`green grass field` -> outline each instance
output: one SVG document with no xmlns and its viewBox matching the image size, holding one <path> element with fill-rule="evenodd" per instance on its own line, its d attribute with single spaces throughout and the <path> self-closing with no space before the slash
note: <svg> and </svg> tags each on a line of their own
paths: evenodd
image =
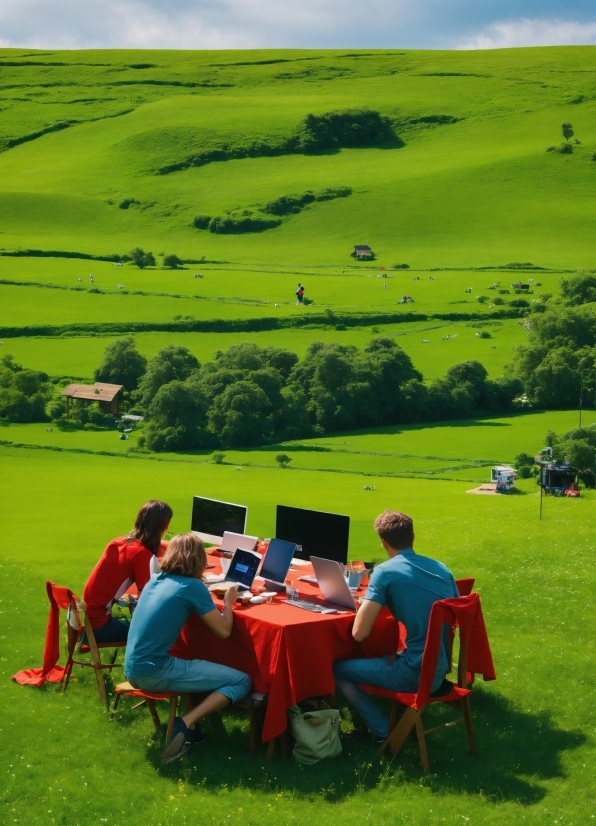
<svg viewBox="0 0 596 826">
<path fill-rule="evenodd" d="M 586 492 L 576 501 L 546 499 L 541 522 L 536 482 L 522 479 L 515 497 L 466 496 L 466 490 L 489 478 L 491 464 L 540 450 L 547 429 L 563 432 L 577 425 L 576 411 L 533 412 L 509 417 L 384 428 L 226 453 L 224 465 L 213 465 L 207 452 L 149 455 L 132 452 L 140 431 L 121 442 L 116 432 L 71 430 L 44 424 L 0 424 L 0 497 L 5 549 L 0 566 L 0 665 L 4 718 L 0 726 L 0 821 L 64 826 L 311 823 L 422 826 L 587 824 L 594 818 L 594 644 L 590 609 L 595 585 L 592 558 L 596 493 Z M 566 47 L 469 52 L 366 52 L 273 50 L 264 52 L 35 51 L 0 49 L 0 251 L 38 250 L 121 256 L 137 245 L 157 255 L 157 267 L 145 270 L 82 258 L 0 256 L 0 327 L 13 331 L 1 337 L 0 353 L 51 375 L 90 380 L 112 335 L 92 335 L 94 324 L 114 324 L 123 336 L 131 323 L 159 324 L 183 317 L 206 321 L 316 316 L 317 325 L 262 332 L 135 332 L 138 349 L 149 358 L 168 343 L 186 346 L 203 362 L 239 342 L 281 346 L 302 355 L 315 339 L 364 346 L 376 335 L 393 336 L 428 382 L 466 358 L 480 360 L 495 379 L 527 334 L 519 318 L 483 318 L 501 309 L 490 286 L 534 279 L 532 299 L 554 292 L 563 273 L 594 266 L 596 246 L 594 47 Z M 271 536 L 277 502 L 350 514 L 350 558 L 383 558 L 371 522 L 384 507 L 403 509 L 416 519 L 417 549 L 445 562 L 457 576 L 477 577 L 499 680 L 476 686 L 473 707 L 480 757 L 469 757 L 459 728 L 429 738 L 431 775 L 422 776 L 414 743 L 395 760 L 379 761 L 366 743 L 349 747 L 340 759 L 309 769 L 279 758 L 270 765 L 248 758 L 248 721 L 232 711 L 209 725 L 209 746 L 165 770 L 159 767 L 160 741 L 145 710 L 126 706 L 109 722 L 87 670 L 80 669 L 64 697 L 56 688 L 25 689 L 8 680 L 18 668 L 40 665 L 48 609 L 43 585 L 48 577 L 79 592 L 108 539 L 128 530 L 138 507 L 149 498 L 162 498 L 174 506 L 173 532 L 188 530 L 193 493 L 247 503 L 250 532 Z M 306 115 L 366 106 L 392 118 L 403 145 L 219 161 L 162 175 L 157 171 L 197 153 L 288 139 Z M 312 204 L 267 232 L 221 235 L 193 228 L 193 216 L 256 209 L 275 197 L 350 186 L 351 196 Z M 581 141 L 569 156 L 544 150 L 561 141 L 560 125 L 568 120 Z M 204 262 L 173 271 L 162 269 L 160 256 L 169 253 Z M 36 336 L 25 327 L 77 325 L 78 334 Z M 368 324 L 337 329 L 333 315 L 375 314 Z M 361 242 L 374 247 L 376 262 L 357 264 L 348 254 Z M 295 307 L 294 292 L 300 280 L 315 306 Z M 388 319 L 395 312 L 425 314 L 417 322 Z M 276 467 L 278 451 L 293 458 L 288 470 Z M 505 270 L 513 261 L 547 269 Z M 492 338 L 477 338 L 480 323 Z M 406 292 L 415 303 L 396 304 Z M 583 422 L 596 418 L 588 406 Z"/>
<path fill-rule="evenodd" d="M 593 811 L 592 772 L 593 759 L 592 710 L 594 647 L 589 630 L 589 610 L 595 577 L 588 563 L 594 526 L 594 495 L 575 501 L 547 500 L 542 523 L 538 521 L 538 498 L 534 491 L 514 497 L 465 496 L 466 483 L 378 478 L 376 492 L 362 492 L 361 477 L 346 473 L 330 477 L 323 473 L 247 467 L 239 474 L 232 467 L 65 454 L 2 447 L 1 495 L 8 518 L 4 530 L 3 587 L 2 635 L 13 644 L 4 648 L 1 666 L 5 713 L 2 761 L 5 773 L 1 803 L 5 822 L 62 823 L 196 823 L 307 823 L 315 817 L 331 823 L 388 822 L 408 824 L 459 824 L 463 818 L 489 824 L 588 822 Z M 112 723 L 102 710 L 91 678 L 80 670 L 64 697 L 55 689 L 26 689 L 8 681 L 14 670 L 40 663 L 47 612 L 43 583 L 48 577 L 79 590 L 106 540 L 127 529 L 138 503 L 154 495 L 168 500 L 174 509 L 173 531 L 188 529 L 191 494 L 199 492 L 246 502 L 250 510 L 248 529 L 267 536 L 273 529 L 275 500 L 351 512 L 351 557 L 381 557 L 370 523 L 383 507 L 399 507 L 416 515 L 417 550 L 439 557 L 458 575 L 474 575 L 481 593 L 498 675 L 496 683 L 477 685 L 473 702 L 480 757 L 469 757 L 461 730 L 448 730 L 430 740 L 431 775 L 422 777 L 415 745 L 408 745 L 398 760 L 378 761 L 368 745 L 350 746 L 340 759 L 308 769 L 278 758 L 272 765 L 248 757 L 247 720 L 232 713 L 208 727 L 211 742 L 205 751 L 165 770 L 157 768 L 160 748 L 147 713 L 124 706 Z"/>
</svg>

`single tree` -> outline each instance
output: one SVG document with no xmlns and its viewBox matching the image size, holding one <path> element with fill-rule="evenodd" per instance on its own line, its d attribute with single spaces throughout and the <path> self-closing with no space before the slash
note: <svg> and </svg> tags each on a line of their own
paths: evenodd
<svg viewBox="0 0 596 826">
<path fill-rule="evenodd" d="M 292 460 L 292 458 L 283 453 L 276 456 L 276 461 L 281 468 L 286 468 Z"/>
<path fill-rule="evenodd" d="M 163 257 L 163 265 L 168 268 L 176 269 L 183 264 L 183 260 L 174 254 L 170 254 Z"/>
<path fill-rule="evenodd" d="M 94 373 L 94 381 L 123 385 L 126 391 L 131 391 L 136 389 L 141 378 L 145 372 L 148 360 L 137 350 L 135 341 L 131 335 L 113 341 L 105 349 L 102 362 Z"/>
<path fill-rule="evenodd" d="M 562 132 L 563 136 L 567 142 L 574 136 L 574 131 L 571 123 L 562 123 Z"/>
<path fill-rule="evenodd" d="M 211 457 L 212 461 L 216 464 L 222 464 L 224 460 L 226 454 L 220 451 L 214 451 L 211 455 Z"/>
<path fill-rule="evenodd" d="M 156 262 L 152 252 L 145 252 L 142 248 L 138 247 L 131 250 L 129 254 L 132 261 L 135 265 L 141 269 L 150 266 L 155 266 Z"/>
</svg>

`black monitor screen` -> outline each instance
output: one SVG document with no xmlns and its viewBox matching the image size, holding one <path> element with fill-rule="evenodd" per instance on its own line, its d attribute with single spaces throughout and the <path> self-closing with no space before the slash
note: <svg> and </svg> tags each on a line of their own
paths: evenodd
<svg viewBox="0 0 596 826">
<path fill-rule="evenodd" d="M 191 525 L 191 530 L 203 535 L 222 538 L 225 531 L 241 534 L 245 533 L 247 510 L 246 506 L 195 496 L 193 502 Z"/>
<path fill-rule="evenodd" d="M 298 549 L 296 556 L 305 559 L 315 556 L 334 560 L 346 565 L 348 553 L 349 529 L 350 520 L 349 516 L 278 505 L 276 520 L 276 537 L 302 546 L 302 550 Z"/>
<path fill-rule="evenodd" d="M 296 545 L 291 542 L 287 542 L 277 539 L 271 539 L 264 559 L 260 574 L 261 577 L 279 583 L 283 583 L 288 573 L 292 558 L 296 551 Z"/>
</svg>

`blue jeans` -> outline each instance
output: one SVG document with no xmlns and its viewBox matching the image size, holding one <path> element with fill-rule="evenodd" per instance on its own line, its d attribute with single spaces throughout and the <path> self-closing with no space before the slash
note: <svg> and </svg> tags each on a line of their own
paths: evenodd
<svg viewBox="0 0 596 826">
<path fill-rule="evenodd" d="M 379 658 L 362 658 L 339 661 L 334 664 L 335 683 L 349 705 L 358 712 L 373 735 L 383 739 L 389 734 L 389 719 L 376 704 L 371 695 L 359 688 L 356 683 L 366 683 L 400 693 L 413 693 L 417 691 L 420 677 L 419 669 L 413 669 L 405 660 L 403 656 L 398 656 L 390 665 L 388 656 Z M 433 690 L 442 683 L 443 677 L 439 678 L 433 685 Z"/>
<path fill-rule="evenodd" d="M 233 668 L 203 660 L 185 660 L 169 656 L 167 661 L 153 673 L 147 676 L 126 675 L 132 686 L 146 691 L 165 692 L 197 693 L 217 691 L 229 698 L 232 703 L 242 700 L 250 693 L 252 685 L 250 677 L 246 674 Z"/>
<path fill-rule="evenodd" d="M 94 635 L 97 643 L 123 642 L 127 641 L 130 626 L 129 622 L 110 617 L 106 623 L 100 628 L 94 630 Z M 84 634 L 82 642 L 87 643 L 86 637 Z"/>
</svg>

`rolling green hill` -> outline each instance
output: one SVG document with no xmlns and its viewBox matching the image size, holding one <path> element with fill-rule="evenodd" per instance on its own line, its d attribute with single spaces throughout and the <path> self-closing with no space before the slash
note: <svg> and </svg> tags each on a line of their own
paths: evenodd
<svg viewBox="0 0 596 826">
<path fill-rule="evenodd" d="M 133 244 L 186 256 L 295 265 L 349 264 L 353 243 L 370 243 L 383 265 L 404 261 L 416 266 L 471 266 L 523 261 L 558 267 L 584 267 L 593 263 L 596 165 L 589 160 L 596 147 L 596 51 L 593 46 L 484 52 L 182 52 L 40 52 L 0 51 L 1 124 L 0 136 L 0 246 L 125 253 Z M 284 149 L 307 115 L 368 107 L 391 119 L 396 140 L 368 148 L 343 148 L 304 155 Z M 193 217 L 255 210 L 275 197 L 340 186 L 353 188 L 351 196 L 313 204 L 266 232 L 222 236 L 192 227 Z M 581 143 L 570 156 L 544 152 L 548 146 L 559 143 L 561 122 L 570 120 Z M 161 175 L 161 171 L 218 152 L 230 156 L 251 153 L 261 156 L 216 161 Z M 120 210 L 125 198 L 139 201 Z"/>
</svg>

